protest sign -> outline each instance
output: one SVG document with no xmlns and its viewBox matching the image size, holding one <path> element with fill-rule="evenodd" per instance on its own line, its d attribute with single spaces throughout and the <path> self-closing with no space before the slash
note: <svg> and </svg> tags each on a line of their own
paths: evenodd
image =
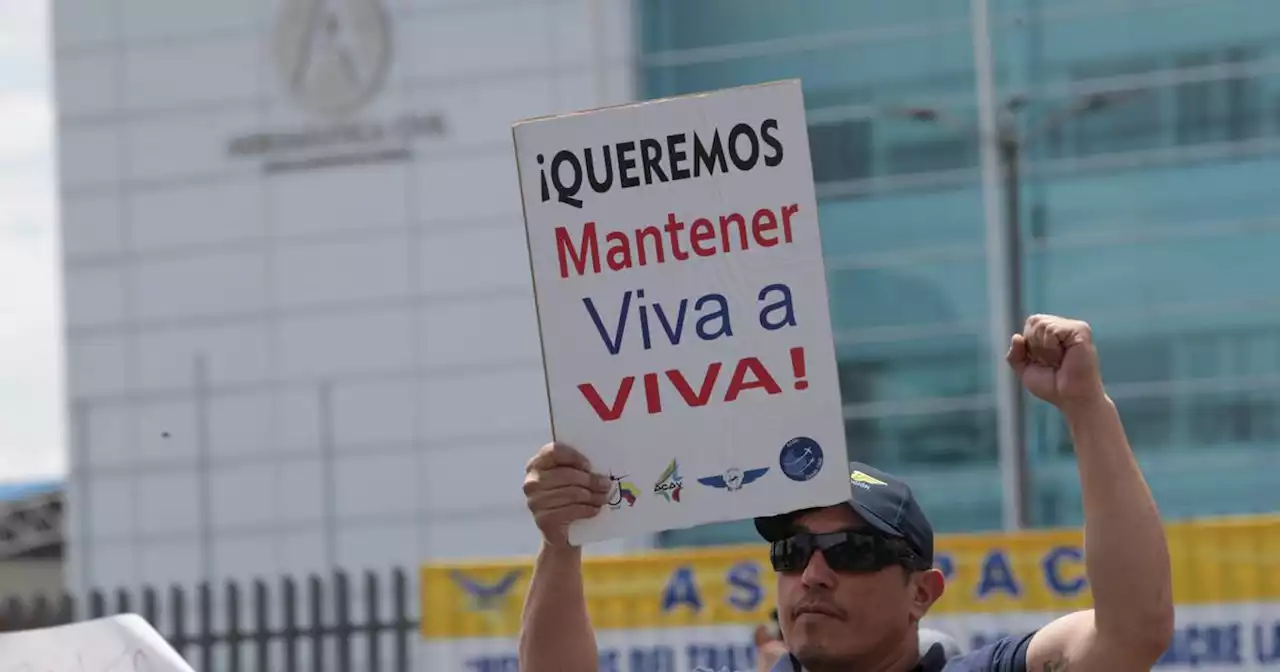
<svg viewBox="0 0 1280 672">
<path fill-rule="evenodd" d="M 66 625 L 22 631 L 0 635 L 0 672 L 194 672 L 180 655 L 139 615 L 124 614 Z"/>
<path fill-rule="evenodd" d="M 600 515 L 570 527 L 570 540 L 576 544 L 835 503 L 849 497 L 844 431 L 801 86 L 793 80 L 523 121 L 513 126 L 554 436 L 586 454 L 595 469 L 614 480 L 609 500 Z"/>
</svg>

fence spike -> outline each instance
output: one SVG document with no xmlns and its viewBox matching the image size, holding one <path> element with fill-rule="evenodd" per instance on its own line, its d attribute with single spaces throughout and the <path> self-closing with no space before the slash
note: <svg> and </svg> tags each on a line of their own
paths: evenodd
<svg viewBox="0 0 1280 672">
<path fill-rule="evenodd" d="M 90 619 L 95 619 L 100 618 L 106 615 L 106 599 L 104 593 L 98 589 L 94 589 L 89 593 L 90 603 Z"/>
<path fill-rule="evenodd" d="M 159 616 L 159 609 L 156 591 L 151 585 L 144 588 L 142 595 L 142 615 L 144 619 L 154 627 L 157 625 Z"/>
<path fill-rule="evenodd" d="M 394 654 L 393 669 L 397 672 L 409 672 L 409 639 L 416 626 L 409 618 L 408 609 L 408 583 L 405 573 L 402 568 L 396 568 L 392 575 L 392 581 L 393 613 L 392 617 L 394 642 Z"/>
<path fill-rule="evenodd" d="M 229 672 L 241 672 L 241 644 L 243 637 L 240 621 L 241 609 L 240 591 L 237 582 L 229 580 L 224 583 L 225 603 L 225 629 L 222 634 L 222 638 L 225 642 L 229 660 Z"/>
<path fill-rule="evenodd" d="M 254 613 L 253 636 L 255 644 L 255 659 L 257 672 L 266 672 L 269 668 L 269 649 L 273 634 L 270 628 L 268 610 L 269 592 L 266 582 L 259 578 L 253 582 L 253 604 L 252 608 Z"/>
<path fill-rule="evenodd" d="M 319 671 L 325 669 L 324 658 L 324 640 L 326 633 L 324 626 L 322 597 L 323 589 L 321 578 L 313 574 L 308 579 L 309 606 L 311 623 L 310 625 L 312 660 L 313 669 Z"/>
<path fill-rule="evenodd" d="M 199 630 L 198 637 L 200 652 L 200 670 L 213 670 L 213 647 L 215 642 L 213 626 L 213 602 L 211 585 L 206 580 L 198 585 L 197 592 L 198 626 Z"/>
<path fill-rule="evenodd" d="M 285 672 L 298 672 L 297 640 L 300 634 L 298 625 L 297 606 L 298 599 L 296 583 L 292 577 L 284 577 L 282 582 L 284 609 L 284 623 L 282 629 L 284 640 Z"/>
<path fill-rule="evenodd" d="M 377 575 L 372 571 L 366 571 L 364 575 L 365 611 L 364 631 L 367 645 L 367 669 L 372 670 L 381 670 L 381 656 L 380 635 L 384 626 L 381 619 L 380 598 L 379 592 L 380 588 Z"/>
<path fill-rule="evenodd" d="M 187 630 L 187 609 L 186 592 L 182 586 L 175 584 L 169 587 L 169 603 L 171 631 L 169 640 L 179 654 L 186 658 L 188 649 L 192 644 L 190 636 Z"/>
</svg>

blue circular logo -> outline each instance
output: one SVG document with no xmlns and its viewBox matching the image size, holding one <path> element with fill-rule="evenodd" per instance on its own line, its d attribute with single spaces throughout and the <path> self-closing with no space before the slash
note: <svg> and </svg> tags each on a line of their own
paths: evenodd
<svg viewBox="0 0 1280 672">
<path fill-rule="evenodd" d="M 790 479 L 796 481 L 808 481 L 818 474 L 824 463 L 823 451 L 816 441 L 808 437 L 796 437 L 787 442 L 783 447 L 780 453 L 779 462 L 782 472 Z"/>
</svg>

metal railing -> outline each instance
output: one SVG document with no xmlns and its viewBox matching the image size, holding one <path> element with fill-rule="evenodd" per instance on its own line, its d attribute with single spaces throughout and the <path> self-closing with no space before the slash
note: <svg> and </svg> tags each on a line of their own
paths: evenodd
<svg viewBox="0 0 1280 672">
<path fill-rule="evenodd" d="M 406 672 L 411 669 L 412 649 L 418 638 L 418 621 L 410 616 L 411 583 L 403 570 L 394 570 L 387 577 L 366 571 L 357 586 L 346 572 L 338 571 L 327 577 L 313 575 L 302 581 L 289 576 L 271 584 L 262 580 L 219 584 L 201 583 L 192 588 L 175 586 L 163 591 L 148 586 L 140 590 L 92 591 L 81 601 L 70 595 L 30 600 L 10 599 L 0 605 L 0 632 L 46 627 L 122 613 L 137 613 L 154 626 L 179 653 L 201 672 L 224 670 L 228 672 L 357 672 Z M 390 593 L 389 609 L 382 604 L 382 596 Z M 351 598 L 353 593 L 361 594 L 360 604 Z"/>
</svg>

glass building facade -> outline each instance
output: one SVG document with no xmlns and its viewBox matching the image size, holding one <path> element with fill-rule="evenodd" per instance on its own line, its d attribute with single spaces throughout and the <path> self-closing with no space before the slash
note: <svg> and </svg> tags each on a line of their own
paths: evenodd
<svg viewBox="0 0 1280 672">
<path fill-rule="evenodd" d="M 1021 313 L 1055 313 L 1086 319 L 1094 326 L 1108 386 L 1166 518 L 1274 512 L 1280 504 L 1280 191 L 1280 3 L 1269 0 L 991 0 L 990 17 L 997 99 L 1019 159 L 1018 212 Z M 764 0 L 643 0 L 639 3 L 641 97 L 651 98 L 799 76 L 804 84 L 846 418 L 849 455 L 908 477 L 940 532 L 980 531 L 1001 527 L 1001 490 L 987 292 L 987 256 L 969 3 L 958 0 L 805 0 L 786 4 Z M 1071 442 L 1053 408 L 1031 399 L 1024 413 L 1029 470 L 1028 523 L 1033 526 L 1078 525 L 1082 515 Z M 753 539 L 750 523 L 740 522 L 665 533 L 660 545 L 715 544 Z"/>
</svg>

